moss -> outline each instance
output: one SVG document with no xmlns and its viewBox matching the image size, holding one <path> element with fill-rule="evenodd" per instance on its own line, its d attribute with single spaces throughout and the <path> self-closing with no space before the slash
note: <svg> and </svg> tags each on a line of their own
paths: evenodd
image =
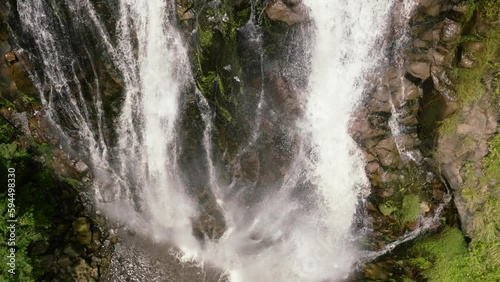
<svg viewBox="0 0 500 282">
<path fill-rule="evenodd" d="M 449 229 L 444 232 L 435 238 L 430 238 L 427 240 L 419 242 L 414 246 L 412 247 L 411 251 L 421 257 L 429 258 L 433 263 L 433 267 L 424 271 L 425 276 L 431 281 L 467 281 L 467 275 L 462 270 L 463 257 L 466 252 L 466 244 L 462 234 L 459 229 Z"/>
<path fill-rule="evenodd" d="M 217 111 L 226 121 L 230 123 L 231 122 L 233 118 L 228 110 L 227 110 L 221 106 L 218 106 Z"/>
<path fill-rule="evenodd" d="M 468 248 L 461 231 L 455 228 L 447 228 L 441 234 L 428 237 L 417 242 L 410 249 L 410 253 L 417 258 L 408 259 L 412 262 L 424 263 L 419 266 L 430 266 L 422 260 L 427 260 L 432 263 L 430 268 L 423 268 L 423 273 L 429 281 L 448 282 L 491 281 L 499 281 L 500 277 L 500 269 L 493 258 L 487 258 L 490 254 L 485 250 L 492 249 L 500 254 L 498 246 L 496 247 L 479 243 L 473 245 Z"/>
<path fill-rule="evenodd" d="M 454 71 L 455 81 L 455 85 L 457 92 L 459 101 L 464 104 L 472 103 L 482 97 L 486 92 L 484 84 L 484 74 L 494 65 L 493 61 L 500 46 L 500 28 L 497 26 L 492 28 L 486 37 L 483 41 L 485 47 L 482 51 L 474 52 L 468 55 L 474 56 L 476 64 L 472 69 L 456 68 Z M 500 9 L 498 3 L 494 6 L 493 2 L 489 1 L 488 2 L 479 4 L 480 15 L 484 17 L 486 21 L 493 21 L 494 17 L 498 15 Z M 474 41 L 479 38 L 471 37 L 471 41 Z"/>
<path fill-rule="evenodd" d="M 409 262 L 410 264 L 416 267 L 420 270 L 426 270 L 431 268 L 432 267 L 432 263 L 430 262 L 425 258 L 421 257 L 416 257 L 418 258 L 410 259 Z"/>
<path fill-rule="evenodd" d="M 213 37 L 213 32 L 209 29 L 200 29 L 199 34 L 199 41 L 202 48 L 206 48 L 212 45 Z"/>
<path fill-rule="evenodd" d="M 199 89 L 204 95 L 208 97 L 211 96 L 211 86 L 213 82 L 217 75 L 215 71 L 210 71 L 205 75 L 201 74 L 200 72 L 201 76 L 197 80 L 197 85 Z"/>
<path fill-rule="evenodd" d="M 497 133 L 489 142 L 489 153 L 485 159 L 485 176 L 483 181 L 496 180 L 498 181 L 500 178 L 500 134 Z M 497 184 L 496 189 L 500 189 Z"/>
<path fill-rule="evenodd" d="M 471 41 L 484 43 L 484 47 L 482 50 L 461 55 L 467 55 L 472 57 L 475 62 L 475 66 L 469 69 L 457 67 L 452 70 L 452 80 L 458 96 L 458 101 L 463 105 L 471 104 L 477 101 L 486 94 L 486 89 L 485 84 L 486 74 L 493 68 L 498 68 L 498 62 L 495 62 L 500 45 L 500 26 L 497 24 L 493 24 L 490 29 L 486 37 L 482 38 L 477 35 L 464 35 L 461 40 L 462 43 Z M 497 22 L 500 17 L 500 6 L 498 0 L 489 0 L 485 1 L 471 1 L 471 8 L 466 18 L 470 21 L 473 17 L 471 13 L 475 13 L 485 23 Z M 455 114 L 441 122 L 439 129 L 439 133 L 445 135 L 450 135 L 456 133 L 456 127 L 460 118 L 460 114 Z M 500 89 L 498 86 L 492 91 L 500 93 Z"/>
<path fill-rule="evenodd" d="M 438 123 L 439 125 L 439 130 L 438 128 L 439 134 L 440 134 L 444 136 L 450 136 L 456 133 L 457 128 L 460 123 L 461 117 L 460 113 L 456 113 Z"/>
<path fill-rule="evenodd" d="M 393 212 L 397 210 L 397 208 L 392 201 L 388 201 L 384 203 L 379 205 L 379 209 L 384 216 L 388 216 L 393 213 Z"/>
<path fill-rule="evenodd" d="M 408 195 L 403 198 L 402 205 L 401 209 L 399 213 L 400 215 L 399 217 L 402 224 L 409 222 L 415 221 L 421 214 L 420 207 L 419 199 L 418 196 L 414 195 Z"/>
</svg>

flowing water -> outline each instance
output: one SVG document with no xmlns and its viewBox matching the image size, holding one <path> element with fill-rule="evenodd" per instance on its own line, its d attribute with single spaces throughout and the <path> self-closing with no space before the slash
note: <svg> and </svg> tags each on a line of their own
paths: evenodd
<svg viewBox="0 0 500 282">
<path fill-rule="evenodd" d="M 89 27 L 98 39 L 98 45 L 121 75 L 124 90 L 122 105 L 115 123 L 117 142 L 112 147 L 104 135 L 104 113 L 102 97 L 92 60 L 81 61 L 68 49 L 66 23 L 58 14 L 56 4 L 40 0 L 19 0 L 18 8 L 24 29 L 32 34 L 43 66 L 43 72 L 33 74 L 40 92 L 45 114 L 66 140 L 78 134 L 80 145 L 70 144 L 76 151 L 83 150 L 91 163 L 97 207 L 112 219 L 156 242 L 172 243 L 179 251 L 183 260 L 190 259 L 194 263 L 208 262 L 221 270 L 232 281 L 335 281 L 346 277 L 363 254 L 355 248 L 357 237 L 352 232 L 353 221 L 362 190 L 367 187 L 362 158 L 348 132 L 349 119 L 364 91 L 366 75 L 382 61 L 381 42 L 394 1 L 308 0 L 303 1 L 310 9 L 314 32 L 310 37 L 311 73 L 299 74 L 308 77 L 308 88 L 301 95 L 306 114 L 290 131 L 299 132 L 301 143 L 280 187 L 249 205 L 230 193 L 236 183 L 224 186 L 219 179 L 212 143 L 214 127 L 214 111 L 200 92 L 195 94 L 204 125 L 203 143 L 208 176 L 206 180 L 222 211 L 228 229 L 220 239 L 201 242 L 192 235 L 192 220 L 199 211 L 196 200 L 189 196 L 179 168 L 180 133 L 177 126 L 183 91 L 189 91 L 192 81 L 186 47 L 176 27 L 175 1 L 155 0 L 119 0 L 113 2 L 118 18 L 115 38 L 111 38 L 90 0 L 63 1 L 68 8 L 73 28 Z M 93 103 L 89 106 L 85 103 L 80 84 L 70 85 L 70 81 L 79 81 L 77 70 L 84 65 L 90 66 L 96 79 L 87 82 L 94 90 Z M 257 143 L 265 95 L 263 85 L 256 114 L 259 120 L 249 143 Z M 302 186 L 307 187 L 308 198 L 294 192 Z M 258 33 L 252 18 L 248 25 Z M 45 83 L 52 86 L 48 92 L 44 88 Z M 91 117 L 97 117 L 97 123 L 91 123 Z M 255 38 L 262 44 L 259 34 Z"/>
</svg>

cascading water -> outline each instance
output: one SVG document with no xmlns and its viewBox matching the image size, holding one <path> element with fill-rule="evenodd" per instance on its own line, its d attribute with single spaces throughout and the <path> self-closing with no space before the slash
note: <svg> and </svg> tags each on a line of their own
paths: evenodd
<svg viewBox="0 0 500 282">
<path fill-rule="evenodd" d="M 186 195 L 178 174 L 176 155 L 177 149 L 175 127 L 179 108 L 178 96 L 189 74 L 187 56 L 180 36 L 168 19 L 175 19 L 173 3 L 162 1 L 119 1 L 120 19 L 118 26 L 119 33 L 116 47 L 107 34 L 90 1 L 66 2 L 76 26 L 93 23 L 95 32 L 101 36 L 102 48 L 107 51 L 117 69 L 122 73 L 125 91 L 123 104 L 117 127 L 118 146 L 110 149 L 115 159 L 110 163 L 100 124 L 94 129 L 89 119 L 89 115 L 73 65 L 79 62 L 71 52 L 70 44 L 65 37 L 64 23 L 51 5 L 41 1 L 19 1 L 18 10 L 25 30 L 32 32 L 44 66 L 42 79 L 35 77 L 35 81 L 40 93 L 44 93 L 42 81 L 52 86 L 48 100 L 41 94 L 41 99 L 49 118 L 68 141 L 71 134 L 78 133 L 81 143 L 82 155 L 86 155 L 93 166 L 95 178 L 94 186 L 98 206 L 116 220 L 129 224 L 134 228 L 144 228 L 147 220 L 148 232 L 158 239 L 170 238 L 180 245 L 197 245 L 192 236 L 185 235 L 191 233 L 191 216 L 195 213 L 192 202 Z M 98 92 L 93 104 L 100 120 L 102 116 L 102 102 Z M 62 118 L 65 118 L 66 128 L 61 128 Z M 69 84 L 75 79 L 76 88 Z"/>
<path fill-rule="evenodd" d="M 208 261 L 226 272 L 231 281 L 314 281 L 339 280 L 347 275 L 360 255 L 354 245 L 356 238 L 351 231 L 361 189 L 367 185 L 360 155 L 348 133 L 350 114 L 364 91 L 364 75 L 379 62 L 381 53 L 376 51 L 377 41 L 383 34 L 392 1 L 306 0 L 314 26 L 314 34 L 311 38 L 312 70 L 309 76 L 308 90 L 304 94 L 305 116 L 291 131 L 299 132 L 301 144 L 279 188 L 269 192 L 248 206 L 241 198 L 229 192 L 237 183 L 225 187 L 218 183 L 210 141 L 213 127 L 213 116 L 209 103 L 197 92 L 198 103 L 206 129 L 203 138 L 209 172 L 209 185 L 220 204 L 228 229 L 220 239 L 199 243 L 192 234 L 191 220 L 197 215 L 196 201 L 189 197 L 181 177 L 178 162 L 179 143 L 177 126 L 181 94 L 191 82 L 187 52 L 174 23 L 175 15 L 175 1 L 149 0 L 117 0 L 119 16 L 116 41 L 110 38 L 90 1 L 65 1 L 73 18 L 81 20 L 80 24 L 92 24 L 102 46 L 123 78 L 124 97 L 117 123 L 117 145 L 108 149 L 100 122 L 94 129 L 89 120 L 89 110 L 85 108 L 81 93 L 74 97 L 68 83 L 78 75 L 59 66 L 67 64 L 59 59 L 73 57 L 63 51 L 64 36 L 60 34 L 64 24 L 45 16 L 51 14 L 41 0 L 19 1 L 18 10 L 26 29 L 32 31 L 43 62 L 47 83 L 54 87 L 48 100 L 41 94 L 43 104 L 57 126 L 60 115 L 68 116 L 85 146 L 94 170 L 97 207 L 114 219 L 156 240 L 172 242 L 183 251 L 202 261 Z M 93 110 L 103 119 L 101 93 L 95 96 Z M 56 98 L 68 101 L 57 107 L 51 105 Z M 263 100 L 263 91 L 257 109 L 260 120 Z M 258 132 L 253 132 L 251 143 L 257 142 Z M 43 94 L 42 79 L 38 79 L 39 90 Z M 296 193 L 301 188 L 307 192 Z M 61 132 L 69 131 L 60 127 Z"/>
<path fill-rule="evenodd" d="M 178 114 L 179 96 L 189 74 L 188 69 L 187 53 L 179 35 L 170 21 L 174 7 L 164 1 L 121 1 L 120 6 L 119 37 L 118 48 L 128 58 L 124 63 L 132 62 L 134 67 L 129 75 L 130 81 L 125 80 L 127 90 L 118 129 L 119 140 L 118 151 L 121 177 L 130 180 L 125 188 L 127 201 L 133 198 L 133 206 L 126 202 L 117 209 L 116 200 L 110 206 L 105 208 L 123 215 L 137 214 L 132 207 L 139 211 L 135 227 L 144 227 L 144 218 L 148 221 L 147 228 L 155 238 L 160 239 L 173 236 L 174 240 L 181 245 L 194 243 L 190 240 L 191 226 L 190 218 L 194 213 L 193 205 L 186 195 L 180 179 L 177 164 L 177 148 L 175 127 Z M 135 27 L 134 33 L 137 41 L 137 51 L 132 48 L 133 35 L 130 27 Z M 129 218 L 122 218 L 123 222 L 131 223 Z"/>
<path fill-rule="evenodd" d="M 360 190 L 366 185 L 362 161 L 352 140 L 347 133 L 350 115 L 364 89 L 363 75 L 381 59 L 382 54 L 373 51 L 377 39 L 382 35 L 392 3 L 377 1 L 365 3 L 347 1 L 341 4 L 328 1 L 308 1 L 312 16 L 315 21 L 316 33 L 314 37 L 312 63 L 307 100 L 306 119 L 300 123 L 303 146 L 296 154 L 294 163 L 286 174 L 283 184 L 276 193 L 272 193 L 252 207 L 242 208 L 243 203 L 233 198 L 225 201 L 224 210 L 229 229 L 219 242 L 208 245 L 201 254 L 203 258 L 227 270 L 232 281 L 313 281 L 338 280 L 346 276 L 351 269 L 358 255 L 353 244 L 354 236 L 350 234 Z M 307 199 L 293 194 L 294 189 L 303 182 L 303 177 L 311 184 L 309 193 L 316 196 Z M 252 215 L 246 217 L 241 214 Z"/>
</svg>

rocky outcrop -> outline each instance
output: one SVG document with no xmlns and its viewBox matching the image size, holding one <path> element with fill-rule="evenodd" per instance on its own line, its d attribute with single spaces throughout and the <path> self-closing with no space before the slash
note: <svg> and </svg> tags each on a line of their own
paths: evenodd
<svg viewBox="0 0 500 282">
<path fill-rule="evenodd" d="M 384 248 L 383 236 L 397 237 L 398 233 L 394 219 L 408 218 L 401 213 L 408 206 L 420 207 L 420 214 L 430 215 L 447 194 L 451 195 L 458 212 L 460 223 L 455 220 L 456 212 L 450 207 L 444 209 L 447 225 L 462 228 L 463 234 L 472 240 L 470 247 L 488 260 L 484 264 L 495 265 L 498 235 L 498 209 L 498 171 L 499 164 L 494 160 L 498 155 L 498 121 L 499 115 L 498 98 L 494 94 L 497 84 L 499 46 L 498 41 L 498 30 L 492 22 L 499 11 L 492 2 L 484 3 L 430 1 L 421 1 L 410 21 L 411 28 L 404 65 L 383 71 L 380 80 L 369 91 L 369 96 L 354 116 L 351 131 L 352 136 L 364 150 L 367 163 L 366 170 L 375 192 L 367 206 L 368 219 L 374 229 L 372 249 Z M 413 261 L 400 260 L 396 263 L 390 258 L 368 264 L 361 276 L 372 280 L 387 279 L 396 273 L 418 281 L 425 277 Z M 411 167 L 429 172 L 424 178 L 414 171 Z M 406 247 L 398 257 L 409 258 Z M 410 222 L 402 226 L 410 230 L 416 227 Z M 486 243 L 491 249 L 481 249 Z M 413 198 L 412 194 L 418 195 L 417 201 Z M 409 175 L 415 176 L 408 182 Z M 394 131 L 394 124 L 400 129 Z"/>
<path fill-rule="evenodd" d="M 113 246 L 117 241 L 117 237 L 106 230 L 106 221 L 102 216 L 94 215 L 94 220 L 84 216 L 75 217 L 69 229 L 60 234 L 64 236 L 64 241 L 54 241 L 55 248 L 45 251 L 42 255 L 42 262 L 49 270 L 44 277 L 51 277 L 52 281 L 98 281 L 102 274 L 105 273 L 111 261 L 111 257 Z M 66 228 L 61 226 L 63 231 Z"/>
</svg>

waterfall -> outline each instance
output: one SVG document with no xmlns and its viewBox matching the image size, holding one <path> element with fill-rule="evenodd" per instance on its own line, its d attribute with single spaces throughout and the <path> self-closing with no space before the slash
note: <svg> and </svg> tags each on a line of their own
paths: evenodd
<svg viewBox="0 0 500 282">
<path fill-rule="evenodd" d="M 361 190 L 367 185 L 362 158 L 348 132 L 349 119 L 365 88 L 365 77 L 381 60 L 382 55 L 377 44 L 383 34 L 393 1 L 305 0 L 310 9 L 314 33 L 311 37 L 312 72 L 301 74 L 310 78 L 301 103 L 305 105 L 305 116 L 290 130 L 299 132 L 301 143 L 280 187 L 269 191 L 249 205 L 229 191 L 241 183 L 234 181 L 227 187 L 219 183 L 211 143 L 214 121 L 208 101 L 197 91 L 196 96 L 204 125 L 203 142 L 209 172 L 207 182 L 220 205 L 228 228 L 221 238 L 200 243 L 192 234 L 192 222 L 199 210 L 182 180 L 178 162 L 180 149 L 178 123 L 181 93 L 189 90 L 191 76 L 185 44 L 175 26 L 175 1 L 155 0 L 118 0 L 116 6 L 118 15 L 117 38 L 111 38 L 90 0 L 64 1 L 76 26 L 90 26 L 99 40 L 99 47 L 105 51 L 123 79 L 123 100 L 116 125 L 117 144 L 111 148 L 103 135 L 103 106 L 97 75 L 94 83 L 97 92 L 90 109 L 86 106 L 80 85 L 70 86 L 67 81 L 78 80 L 74 65 L 83 64 L 76 59 L 65 37 L 65 22 L 59 18 L 53 7 L 41 0 L 21 0 L 18 8 L 25 30 L 32 33 L 43 64 L 43 78 L 33 74 L 46 112 L 65 139 L 70 139 L 69 133 L 77 132 L 93 169 L 97 208 L 104 211 L 109 217 L 157 241 L 172 242 L 184 253 L 200 261 L 206 261 L 225 271 L 231 281 L 336 281 L 346 277 L 361 254 L 355 247 L 356 236 L 351 231 Z M 264 101 L 264 84 L 255 113 L 258 120 L 249 145 L 257 143 L 262 113 L 268 106 Z M 94 111 L 100 121 L 93 126 L 88 118 Z M 72 130 L 61 125 L 61 116 L 66 116 Z M 47 99 L 43 87 L 44 82 L 52 86 Z M 264 58 L 262 54 L 260 58 L 262 76 Z M 256 32 L 254 22 L 248 25 Z M 252 6 L 252 19 L 256 10 Z M 262 38 L 256 35 L 260 45 Z M 67 70 L 61 66 L 73 66 Z"/>
<path fill-rule="evenodd" d="M 120 178 L 128 180 L 124 188 L 123 201 L 117 201 L 116 196 L 122 191 L 111 190 L 107 186 L 105 193 L 113 192 L 114 201 L 106 200 L 109 204 L 103 203 L 102 207 L 117 218 L 133 228 L 146 229 L 149 235 L 158 240 L 173 240 L 182 248 L 196 248 L 197 244 L 191 234 L 191 218 L 195 213 L 194 204 L 187 196 L 184 185 L 180 179 L 177 159 L 178 145 L 176 123 L 178 115 L 180 93 L 187 84 L 190 75 L 186 49 L 171 19 L 175 19 L 173 4 L 161 0 L 149 1 L 122 0 L 120 4 L 119 37 L 117 49 L 123 58 L 119 68 L 124 72 L 126 90 L 124 103 L 119 120 L 118 132 L 119 140 L 117 152 Z M 132 46 L 134 39 L 137 39 L 137 47 Z M 131 220 L 131 215 L 135 215 L 135 219 Z M 131 27 L 135 28 L 133 34 Z"/>
<path fill-rule="evenodd" d="M 75 69 L 87 63 L 95 73 L 91 54 L 83 63 L 73 51 L 72 44 L 68 39 L 68 28 L 54 3 L 37 0 L 19 1 L 18 8 L 24 30 L 32 34 L 43 65 L 43 78 L 34 72 L 32 76 L 39 91 L 45 115 L 62 136 L 62 140 L 74 140 L 75 133 L 80 143 L 72 148 L 92 164 L 94 179 L 94 191 L 98 209 L 104 210 L 108 216 L 139 230 L 148 230 L 148 234 L 159 240 L 171 240 L 182 246 L 197 248 L 197 243 L 191 235 L 191 219 L 195 212 L 194 204 L 186 195 L 179 174 L 176 155 L 178 150 L 176 127 L 180 93 L 187 84 L 189 74 L 189 64 L 184 44 L 171 19 L 175 19 L 175 7 L 173 3 L 160 0 L 152 1 L 119 0 L 118 38 L 115 45 L 97 14 L 93 5 L 89 0 L 64 2 L 77 29 L 91 26 L 94 33 L 99 36 L 99 47 L 107 52 L 114 66 L 122 73 L 124 88 L 124 101 L 116 124 L 118 140 L 116 148 L 108 148 L 102 132 L 103 107 L 98 78 L 96 74 L 92 110 L 97 116 L 97 127 L 89 121 L 89 113 Z M 51 85 L 48 98 L 43 85 Z M 86 42 L 82 41 L 82 45 L 90 49 Z M 109 151 L 113 157 L 112 161 L 109 156 Z"/>
<path fill-rule="evenodd" d="M 306 1 L 311 9 L 311 16 L 314 20 L 315 30 L 312 53 L 312 72 L 309 78 L 309 87 L 305 96 L 306 116 L 298 125 L 303 141 L 302 147 L 296 154 L 295 161 L 287 172 L 282 185 L 276 192 L 268 194 L 254 206 L 245 206 L 238 199 L 230 198 L 224 202 L 223 210 L 228 224 L 228 230 L 220 240 L 207 245 L 200 256 L 227 271 L 231 281 L 336 281 L 346 277 L 360 255 L 355 246 L 356 237 L 351 230 L 361 189 L 367 185 L 362 158 L 348 132 L 350 115 L 365 90 L 365 75 L 384 58 L 376 43 L 384 33 L 389 12 L 393 3 L 385 1 L 375 1 L 362 2 L 344 1 L 338 2 L 310 0 Z M 292 192 L 299 187 L 308 190 L 309 197 L 297 196 Z M 309 187 L 303 187 L 304 182 L 310 182 Z"/>
</svg>

